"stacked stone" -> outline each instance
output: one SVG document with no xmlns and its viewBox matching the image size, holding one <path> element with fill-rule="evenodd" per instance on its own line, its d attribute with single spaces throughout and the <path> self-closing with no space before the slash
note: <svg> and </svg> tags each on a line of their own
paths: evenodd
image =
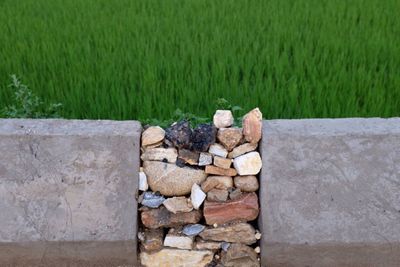
<svg viewBox="0 0 400 267">
<path fill-rule="evenodd" d="M 230 110 L 217 110 L 213 118 L 213 124 L 202 124 L 192 130 L 188 121 L 180 121 L 165 130 L 157 126 L 148 127 L 142 134 L 142 166 L 140 174 L 139 189 L 144 192 L 139 196 L 141 225 L 139 232 L 141 265 L 149 267 L 158 266 L 251 266 L 259 266 L 259 248 L 256 244 L 262 235 L 255 228 L 255 221 L 259 214 L 258 193 L 259 184 L 257 176 L 263 164 L 257 149 L 261 138 L 262 120 L 261 113 L 257 107 L 243 117 L 242 128 L 233 127 L 234 119 Z"/>
</svg>

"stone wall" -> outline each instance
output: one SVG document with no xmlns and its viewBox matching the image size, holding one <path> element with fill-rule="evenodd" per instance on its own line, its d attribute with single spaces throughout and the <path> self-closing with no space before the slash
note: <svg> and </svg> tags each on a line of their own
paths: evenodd
<svg viewBox="0 0 400 267">
<path fill-rule="evenodd" d="M 262 153 L 263 165 L 260 189 L 261 215 L 260 228 L 263 232 L 261 247 L 262 266 L 400 266 L 400 119 L 314 119 L 310 120 L 282 120 L 264 121 L 263 130 Z"/>
<path fill-rule="evenodd" d="M 137 122 L 54 120 L 0 120 L 0 266 L 31 266 L 39 263 L 48 266 L 70 266 L 69 264 L 114 266 L 112 264 L 131 266 L 136 266 L 137 201 L 136 197 L 139 168 L 139 156 L 141 125 Z"/>
<path fill-rule="evenodd" d="M 260 177 L 260 194 L 261 266 L 400 266 L 400 119 L 334 119 L 328 120 L 282 120 L 264 121 L 261 151 L 263 167 Z M 0 266 L 81 266 L 137 266 L 136 236 L 137 232 L 137 198 L 141 125 L 137 122 L 85 121 L 53 120 L 0 120 Z"/>
</svg>

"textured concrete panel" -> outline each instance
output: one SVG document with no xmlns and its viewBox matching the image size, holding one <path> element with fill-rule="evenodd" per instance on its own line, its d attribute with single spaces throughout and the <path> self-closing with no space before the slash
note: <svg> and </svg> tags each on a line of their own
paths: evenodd
<svg viewBox="0 0 400 267">
<path fill-rule="evenodd" d="M 134 264 L 136 259 L 137 205 L 136 199 L 139 163 L 140 135 L 141 127 L 138 122 L 51 120 L 0 120 L 0 249 L 0 265 L 20 260 L 28 262 L 55 262 L 60 258 L 67 262 L 71 259 L 87 265 L 106 256 L 105 250 L 112 251 L 116 264 Z M 44 251 L 39 253 L 31 253 L 34 251 Z M 3 255 L 7 249 L 10 253 Z M 113 266 L 111 262 L 107 266 Z"/>
<path fill-rule="evenodd" d="M 400 266 L 400 119 L 313 119 L 309 120 L 280 120 L 264 121 L 262 147 L 263 168 L 261 177 L 260 196 L 261 207 L 260 224 L 263 233 L 262 242 L 262 266 Z"/>
</svg>

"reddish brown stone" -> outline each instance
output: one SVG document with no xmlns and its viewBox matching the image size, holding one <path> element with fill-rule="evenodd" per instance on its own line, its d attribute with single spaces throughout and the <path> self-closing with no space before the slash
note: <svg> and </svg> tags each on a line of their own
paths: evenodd
<svg viewBox="0 0 400 267">
<path fill-rule="evenodd" d="M 258 199 L 257 195 L 253 192 L 254 193 L 246 193 L 242 194 L 239 198 L 225 202 L 213 202 L 205 201 L 204 208 L 204 215 L 207 225 L 219 224 L 223 224 L 231 222 L 242 221 L 251 221 L 257 218 L 259 211 Z"/>
<path fill-rule="evenodd" d="M 188 224 L 194 224 L 200 221 L 202 215 L 199 210 L 194 210 L 190 212 L 180 213 L 175 214 L 168 211 L 163 205 L 159 208 L 155 209 L 144 209 L 141 213 L 141 219 L 144 226 L 149 228 L 154 229 L 162 227 L 174 227 L 183 225 Z"/>
<path fill-rule="evenodd" d="M 225 169 L 212 165 L 207 165 L 205 169 L 205 173 L 210 174 L 224 176 L 235 176 L 237 175 L 237 171 L 233 168 Z"/>
<path fill-rule="evenodd" d="M 260 108 L 256 108 L 247 113 L 243 118 L 242 124 L 243 126 L 243 134 L 247 142 L 255 144 L 261 139 L 262 129 L 262 114 L 259 109 Z"/>
<path fill-rule="evenodd" d="M 162 229 L 145 229 L 145 231 L 140 233 L 139 234 L 139 239 L 141 242 L 141 246 L 142 250 L 150 252 L 157 251 L 161 250 L 163 247 L 164 234 Z"/>
</svg>

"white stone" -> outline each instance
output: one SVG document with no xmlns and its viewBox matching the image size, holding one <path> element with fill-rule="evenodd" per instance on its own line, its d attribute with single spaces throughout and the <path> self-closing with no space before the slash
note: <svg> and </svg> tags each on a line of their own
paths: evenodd
<svg viewBox="0 0 400 267">
<path fill-rule="evenodd" d="M 203 192 L 198 184 L 193 184 L 191 191 L 191 199 L 192 205 L 194 208 L 195 209 L 199 209 L 199 208 L 204 201 L 206 197 L 206 194 Z"/>
<path fill-rule="evenodd" d="M 142 171 L 140 171 L 139 174 L 139 190 L 142 191 L 147 191 L 149 187 L 148 185 L 147 178 L 146 174 Z"/>
<path fill-rule="evenodd" d="M 203 267 L 212 261 L 214 253 L 208 250 L 185 250 L 179 249 L 165 248 L 160 251 L 155 253 L 148 253 L 144 252 L 140 253 L 141 264 L 145 266 L 152 267 Z"/>
<path fill-rule="evenodd" d="M 165 132 L 161 127 L 157 126 L 152 126 L 143 131 L 141 139 L 142 146 L 144 147 L 162 142 L 165 136 Z"/>
<path fill-rule="evenodd" d="M 224 128 L 229 127 L 233 124 L 234 120 L 232 113 L 230 110 L 217 110 L 213 117 L 213 121 L 214 125 L 218 128 Z"/>
<path fill-rule="evenodd" d="M 227 157 L 228 153 L 228 152 L 222 145 L 218 144 L 212 144 L 209 149 L 209 153 L 211 153 L 211 154 L 225 158 Z"/>
<path fill-rule="evenodd" d="M 213 159 L 212 155 L 208 153 L 202 152 L 199 157 L 199 161 L 198 165 L 201 166 L 211 165 L 213 160 Z"/>
<path fill-rule="evenodd" d="M 182 249 L 192 249 L 193 245 L 193 237 L 187 236 L 181 235 L 183 236 L 172 234 L 167 234 L 164 240 L 164 246 L 168 247 L 172 247 Z"/>
<path fill-rule="evenodd" d="M 251 152 L 247 154 L 245 154 L 234 159 L 234 166 L 237 171 L 239 175 L 254 175 L 258 174 L 261 169 L 262 165 L 262 161 L 260 156 L 258 152 Z"/>
<path fill-rule="evenodd" d="M 166 161 L 170 163 L 175 163 L 177 159 L 178 154 L 176 149 L 174 148 L 163 148 L 159 147 L 161 148 L 147 148 L 141 156 L 142 161 L 161 161 L 165 162 Z"/>
</svg>

